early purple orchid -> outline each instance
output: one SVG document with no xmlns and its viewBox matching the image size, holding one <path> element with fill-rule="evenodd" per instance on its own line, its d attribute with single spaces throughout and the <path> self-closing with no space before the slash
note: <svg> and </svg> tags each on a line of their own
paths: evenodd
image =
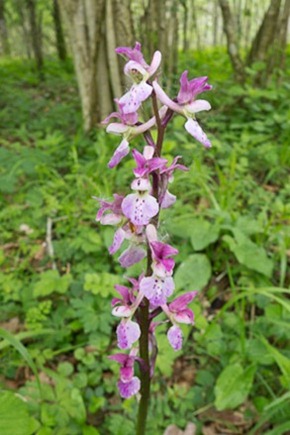
<svg viewBox="0 0 290 435">
<path fill-rule="evenodd" d="M 130 349 L 134 343 L 138 340 L 141 334 L 141 332 L 139 324 L 129 319 L 127 319 L 123 318 L 117 328 L 117 335 L 118 345 L 120 349 Z"/>
<path fill-rule="evenodd" d="M 145 146 L 143 151 L 143 155 L 137 151 L 138 150 L 133 149 L 132 154 L 135 161 L 137 165 L 133 172 L 136 177 L 144 177 L 148 176 L 151 172 L 155 171 L 164 167 L 168 160 L 158 157 L 153 157 L 155 151 L 154 147 L 150 146 Z"/>
<path fill-rule="evenodd" d="M 132 286 L 116 285 L 115 289 L 120 294 L 112 299 L 112 314 L 121 320 L 116 330 L 118 348 L 129 350 L 127 355 L 120 353 L 109 357 L 121 365 L 118 386 L 121 397 L 126 399 L 140 392 L 142 398 L 139 404 L 148 402 L 150 381 L 153 375 L 158 348 L 155 332 L 156 328 L 168 321 L 172 323 L 167 332 L 169 343 L 176 352 L 182 348 L 183 335 L 179 324 L 194 324 L 194 313 L 188 306 L 196 295 L 195 291 L 188 292 L 170 301 L 175 288 L 173 273 L 175 262 L 174 257 L 179 251 L 165 242 L 160 229 L 159 214 L 162 209 L 170 207 L 176 201 L 176 196 L 169 192 L 168 187 L 173 180 L 174 170 L 188 171 L 187 167 L 178 162 L 181 156 L 175 157 L 170 165 L 162 155 L 162 147 L 165 130 L 172 117 L 172 110 L 188 118 L 185 124 L 186 130 L 206 147 L 210 147 L 211 143 L 197 122 L 194 115 L 201 110 L 210 110 L 210 105 L 207 101 L 196 98 L 200 93 L 211 89 L 206 77 L 189 80 L 187 70 L 181 76 L 179 93 L 174 101 L 169 98 L 154 78 L 161 61 L 160 51 L 155 51 L 151 64 L 147 64 L 141 51 L 141 45 L 137 42 L 134 47 L 118 47 L 115 52 L 124 56 L 127 62 L 123 72 L 133 80 L 132 88 L 117 100 L 118 112 L 114 112 L 103 121 L 107 126 L 107 132 L 122 135 L 122 141 L 114 153 L 108 165 L 112 169 L 130 152 L 129 143 L 138 135 L 144 134 L 144 147 L 131 150 L 135 165 L 133 169 L 134 178 L 131 184 L 132 192 L 124 196 L 115 194 L 112 202 L 96 198 L 100 204 L 96 220 L 102 224 L 117 226 L 109 251 L 113 256 L 127 241 L 128 245 L 118 259 L 122 267 L 127 268 L 140 261 L 141 271 L 138 278 L 127 278 Z M 153 111 L 148 121 L 140 122 L 138 111 L 142 103 L 151 96 Z M 140 418 L 137 423 L 138 433 L 145 435 L 144 414 L 139 412 Z M 140 379 L 134 375 L 134 365 L 137 361 L 140 366 Z M 158 111 L 156 96 L 164 105 Z M 154 320 L 160 314 L 169 319 Z M 153 127 L 157 127 L 157 135 L 150 133 Z M 139 348 L 134 346 L 139 339 Z M 114 117 L 118 122 L 110 122 Z M 147 256 L 147 261 L 142 260 Z"/>
<path fill-rule="evenodd" d="M 145 178 L 136 178 L 132 183 L 130 188 L 137 193 L 130 194 L 123 199 L 122 206 L 122 210 L 125 216 L 135 225 L 147 225 L 152 217 L 158 214 L 159 208 L 156 198 L 150 195 L 151 186 L 149 181 Z"/>
<path fill-rule="evenodd" d="M 152 94 L 153 90 L 151 85 L 147 83 L 148 79 L 154 75 L 159 67 L 161 62 L 161 54 L 158 50 L 154 53 L 152 61 L 149 66 L 145 61 L 141 49 L 141 44 L 137 42 L 134 48 L 132 49 L 128 47 L 120 47 L 116 49 L 117 54 L 122 54 L 129 59 L 124 68 L 124 73 L 132 79 L 134 83 L 129 91 L 121 97 L 120 101 L 123 105 L 123 109 L 124 113 L 133 113 L 137 111 L 142 103 L 144 101 Z"/>
<path fill-rule="evenodd" d="M 191 303 L 197 294 L 196 290 L 184 294 L 178 297 L 172 302 L 167 306 L 166 304 L 162 305 L 162 309 L 166 314 L 174 325 L 169 328 L 167 335 L 169 342 L 174 350 L 180 350 L 182 346 L 183 335 L 181 329 L 176 323 L 194 324 L 194 314 L 192 310 L 188 308 L 188 304 Z"/>
<path fill-rule="evenodd" d="M 164 167 L 160 169 L 160 187 L 159 191 L 160 203 L 160 207 L 163 209 L 171 207 L 176 201 L 176 196 L 169 192 L 168 188 L 168 184 L 173 182 L 174 177 L 173 176 L 174 171 L 177 169 L 184 171 L 188 171 L 187 167 L 177 162 L 182 156 L 176 156 L 173 161 L 169 167 L 164 166 Z"/>
<path fill-rule="evenodd" d="M 138 122 L 138 116 L 137 112 L 129 113 L 124 113 L 124 104 L 119 100 L 115 99 L 115 101 L 118 106 L 119 112 L 113 112 L 106 118 L 102 122 L 102 124 L 109 124 L 106 129 L 107 133 L 112 133 L 116 135 L 122 135 L 123 138 L 120 144 L 115 151 L 111 159 L 108 164 L 108 167 L 111 169 L 118 165 L 123 158 L 128 154 L 130 150 L 129 143 L 133 138 L 139 135 L 144 133 L 155 125 L 156 121 L 155 117 L 153 117 L 146 122 L 137 124 Z M 160 108 L 160 116 L 162 117 L 165 112 L 165 108 Z M 111 118 L 118 118 L 121 122 L 110 122 Z"/>
<path fill-rule="evenodd" d="M 184 71 L 180 79 L 180 90 L 177 97 L 177 102 L 171 100 L 156 81 L 153 82 L 153 86 L 157 96 L 162 103 L 169 107 L 173 111 L 181 114 L 187 118 L 187 122 L 185 124 L 185 128 L 192 136 L 206 147 L 211 147 L 211 143 L 194 117 L 195 113 L 205 110 L 210 110 L 211 108 L 210 103 L 205 100 L 196 100 L 195 97 L 200 93 L 212 89 L 212 86 L 207 83 L 207 77 L 200 77 L 189 81 L 187 77 L 188 72 Z"/>
<path fill-rule="evenodd" d="M 118 388 L 120 392 L 121 397 L 125 398 L 129 398 L 134 395 L 137 394 L 140 389 L 141 384 L 139 378 L 134 375 L 134 365 L 135 361 L 141 360 L 136 355 L 137 349 L 132 349 L 129 355 L 119 353 L 109 356 L 110 359 L 116 361 L 121 365 L 120 370 L 120 379 L 118 382 Z"/>
</svg>

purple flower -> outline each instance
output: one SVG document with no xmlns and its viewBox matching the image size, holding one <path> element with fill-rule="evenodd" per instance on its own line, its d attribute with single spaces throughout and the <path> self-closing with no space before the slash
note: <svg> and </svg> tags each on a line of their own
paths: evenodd
<svg viewBox="0 0 290 435">
<path fill-rule="evenodd" d="M 118 354 L 113 355 L 109 356 L 110 359 L 116 361 L 121 364 L 120 373 L 120 379 L 117 384 L 120 392 L 121 397 L 128 398 L 136 394 L 140 389 L 140 380 L 134 374 L 134 362 L 139 359 L 135 355 L 135 350 L 132 355 Z"/>
<path fill-rule="evenodd" d="M 128 320 L 123 319 L 120 323 L 117 328 L 117 333 L 118 345 L 120 349 L 126 349 L 131 348 L 132 344 L 138 340 L 141 334 L 140 328 L 138 323 Z"/>
<path fill-rule="evenodd" d="M 171 315 L 170 317 L 175 321 L 180 323 L 193 324 L 194 322 L 194 314 L 192 310 L 187 307 L 187 306 L 194 298 L 197 294 L 196 290 L 186 293 L 176 298 L 174 301 L 169 304 L 168 308 Z"/>
<path fill-rule="evenodd" d="M 175 263 L 173 259 L 168 257 L 178 254 L 178 250 L 167 244 L 163 243 L 159 241 L 151 241 L 150 244 L 152 255 L 153 261 L 152 268 L 155 274 L 161 277 L 165 276 L 172 273 Z"/>
<path fill-rule="evenodd" d="M 152 217 L 153 217 L 158 213 L 159 209 L 158 203 L 155 197 L 154 197 L 148 193 L 151 188 L 150 184 L 148 180 L 143 178 L 135 179 L 131 185 L 132 190 L 135 190 L 136 192 L 125 197 L 122 203 L 122 210 L 125 216 L 135 225 L 147 225 Z"/>
<path fill-rule="evenodd" d="M 141 385 L 140 381 L 138 377 L 134 376 L 129 382 L 125 382 L 121 380 L 119 380 L 117 384 L 121 397 L 126 399 L 131 397 L 136 394 L 137 394 L 140 389 Z"/>
<path fill-rule="evenodd" d="M 144 148 L 143 155 L 137 151 L 138 150 L 133 149 L 132 154 L 137 166 L 134 170 L 135 177 L 144 177 L 148 175 L 148 174 L 161 168 L 167 163 L 167 160 L 162 158 L 157 157 L 153 157 L 155 151 L 154 147 L 150 146 L 145 146 Z"/>
<path fill-rule="evenodd" d="M 153 82 L 153 86 L 157 96 L 161 102 L 174 111 L 181 114 L 187 118 L 187 122 L 185 124 L 185 128 L 192 136 L 206 147 L 211 147 L 211 143 L 197 122 L 194 118 L 195 113 L 205 110 L 210 110 L 211 108 L 210 104 L 205 100 L 196 100 L 195 97 L 200 93 L 211 89 L 212 88 L 207 82 L 207 77 L 201 77 L 188 81 L 187 76 L 188 72 L 184 71 L 180 79 L 181 86 L 177 98 L 177 102 L 170 99 L 156 81 Z"/>
<path fill-rule="evenodd" d="M 181 349 L 182 347 L 183 335 L 181 330 L 179 326 L 175 325 L 171 326 L 173 327 L 170 327 L 167 333 L 167 336 L 170 344 L 175 351 L 177 351 Z"/>
<path fill-rule="evenodd" d="M 108 165 L 111 169 L 118 165 L 121 160 L 128 154 L 130 150 L 129 146 L 129 142 L 136 136 L 145 132 L 149 129 L 154 126 L 156 121 L 154 116 L 146 122 L 139 125 L 135 125 L 138 121 L 138 115 L 136 111 L 132 113 L 125 113 L 124 110 L 125 103 L 120 100 L 115 99 L 118 106 L 119 112 L 114 112 L 109 115 L 101 124 L 109 124 L 106 129 L 106 132 L 124 136 L 120 144 L 115 151 Z M 117 122 L 108 123 L 113 118 L 117 118 L 122 122 L 116 123 Z M 160 109 L 160 113 L 161 117 L 165 114 L 165 108 Z"/>
<path fill-rule="evenodd" d="M 96 217 L 96 221 L 104 225 L 115 225 L 121 222 L 123 217 L 121 206 L 124 196 L 119 195 L 114 193 L 114 201 L 110 202 L 96 197 L 92 197 L 100 203 L 100 209 L 99 209 Z M 106 213 L 107 211 L 111 211 L 111 213 Z"/>
<path fill-rule="evenodd" d="M 169 183 L 173 182 L 173 172 L 177 169 L 184 171 L 188 171 L 187 167 L 183 165 L 178 163 L 178 161 L 182 156 L 176 156 L 172 163 L 169 167 L 165 167 L 165 166 L 160 169 L 160 190 L 159 194 L 160 200 L 160 204 L 161 208 L 168 208 L 174 204 L 176 200 L 176 196 L 170 193 L 167 188 Z"/>
<path fill-rule="evenodd" d="M 135 298 L 131 289 L 125 286 L 121 285 L 115 285 L 115 288 L 117 292 L 121 295 L 121 298 L 113 298 L 112 301 L 112 306 L 114 307 L 112 311 L 112 314 L 118 317 L 130 317 L 132 313 L 131 311 L 131 307 L 135 299 Z"/>
<path fill-rule="evenodd" d="M 112 245 L 109 247 L 109 251 L 111 255 L 112 255 L 119 250 L 125 239 L 130 241 L 129 247 L 122 253 L 118 259 L 122 267 L 129 267 L 136 263 L 140 261 L 146 256 L 146 252 L 142 246 L 142 244 L 144 241 L 143 226 L 135 226 L 131 224 L 126 222 L 123 226 L 118 229 L 115 233 Z"/>
<path fill-rule="evenodd" d="M 166 304 L 168 297 L 173 293 L 174 289 L 174 280 L 170 277 L 160 278 L 155 275 L 151 275 L 153 276 L 143 278 L 140 283 L 140 290 L 149 301 L 152 308 L 155 308 L 162 305 Z"/>
<path fill-rule="evenodd" d="M 145 101 L 151 94 L 153 90 L 152 86 L 146 83 L 151 76 L 155 74 L 161 62 L 161 54 L 158 50 L 154 53 L 152 61 L 149 66 L 145 61 L 141 49 L 141 44 L 137 42 L 133 49 L 129 47 L 120 47 L 115 50 L 119 54 L 123 54 L 129 61 L 125 64 L 124 73 L 132 79 L 134 83 L 130 90 L 120 98 L 120 103 L 123 104 L 123 109 L 124 113 L 135 113 L 139 108 L 143 101 Z"/>
</svg>

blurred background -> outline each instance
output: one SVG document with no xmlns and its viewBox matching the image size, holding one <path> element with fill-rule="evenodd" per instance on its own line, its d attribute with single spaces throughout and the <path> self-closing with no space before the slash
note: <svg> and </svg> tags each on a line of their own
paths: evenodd
<svg viewBox="0 0 290 435">
<path fill-rule="evenodd" d="M 190 172 L 177 174 L 170 190 L 179 197 L 174 207 L 162 213 L 161 222 L 163 236 L 179 249 L 175 277 L 177 293 L 199 289 L 199 294 L 192 306 L 196 319 L 194 328 L 184 328 L 185 340 L 183 351 L 174 352 L 168 344 L 164 326 L 157 330 L 159 350 L 153 384 L 147 434 L 162 434 L 172 424 L 170 435 L 180 435 L 189 422 L 193 423 L 190 435 L 241 434 L 290 434 L 290 303 L 289 299 L 290 215 L 289 145 L 290 139 L 289 22 L 290 0 L 133 0 L 0 0 L 0 199 L 1 203 L 0 274 L 0 386 L 0 435 L 7 435 L 129 435 L 133 434 L 137 408 L 136 398 L 121 401 L 116 386 L 119 367 L 106 357 L 116 350 L 115 320 L 111 315 L 110 300 L 115 295 L 114 284 L 122 282 L 124 270 L 107 252 L 113 236 L 112 228 L 99 226 L 94 220 L 97 208 L 92 196 L 111 198 L 113 192 L 127 194 L 134 164 L 128 158 L 115 170 L 107 170 L 107 164 L 119 141 L 119 137 L 107 135 L 99 122 L 113 110 L 113 98 L 121 96 L 127 88 L 122 73 L 124 61 L 113 53 L 116 46 L 132 46 L 140 40 L 148 64 L 156 48 L 163 53 L 160 79 L 172 99 L 178 93 L 180 74 L 187 68 L 190 78 L 206 75 L 214 89 L 205 96 L 212 104 L 212 112 L 199 114 L 197 118 L 213 143 L 212 149 L 206 150 L 183 130 L 184 119 L 176 116 L 167 133 L 164 149 L 166 159 L 181 155 Z M 134 145 L 142 149 L 142 138 L 136 138 Z M 133 277 L 139 270 L 133 267 L 128 273 Z"/>
</svg>

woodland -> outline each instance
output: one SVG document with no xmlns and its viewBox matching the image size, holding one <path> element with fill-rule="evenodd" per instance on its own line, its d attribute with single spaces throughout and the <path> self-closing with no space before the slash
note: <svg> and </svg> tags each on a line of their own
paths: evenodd
<svg viewBox="0 0 290 435">
<path fill-rule="evenodd" d="M 182 350 L 174 351 L 168 344 L 165 325 L 156 330 L 158 354 L 153 378 L 146 430 L 146 435 L 281 435 L 290 433 L 290 146 L 290 34 L 290 0 L 34 0 L 0 0 L 0 365 L 0 435 L 134 435 L 138 410 L 138 398 L 121 399 L 116 386 L 119 368 L 108 356 L 116 352 L 116 318 L 112 316 L 111 298 L 116 297 L 115 286 L 124 274 L 116 256 L 108 253 L 115 232 L 111 226 L 102 227 L 95 221 L 98 205 L 92 197 L 111 199 L 113 192 L 123 191 L 131 182 L 133 163 L 125 158 L 114 171 L 106 167 L 121 138 L 106 133 L 103 121 L 115 108 L 114 99 L 121 96 L 128 87 L 128 81 L 123 78 L 124 59 L 114 53 L 117 46 L 133 47 L 138 40 L 148 63 L 156 49 L 163 53 L 161 70 L 168 95 L 177 95 L 181 73 L 187 69 L 190 78 L 206 76 L 213 89 L 205 95 L 213 109 L 196 115 L 212 144 L 208 150 L 185 132 L 182 118 L 174 116 L 164 143 L 164 155 L 170 161 L 180 155 L 189 172 L 176 172 L 170 191 L 177 196 L 176 204 L 161 216 L 163 236 L 179 250 L 174 277 L 177 295 L 195 289 L 198 293 L 190 306 L 195 316 L 194 324 L 183 329 L 184 341 Z M 133 277 L 139 270 L 134 264 L 126 273 Z M 133 144 L 141 150 L 142 138 L 138 136 Z"/>
</svg>

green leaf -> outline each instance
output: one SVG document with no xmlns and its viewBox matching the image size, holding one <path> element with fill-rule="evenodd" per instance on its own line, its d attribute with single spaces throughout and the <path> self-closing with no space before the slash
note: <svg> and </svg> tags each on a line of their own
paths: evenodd
<svg viewBox="0 0 290 435">
<path fill-rule="evenodd" d="M 42 297 L 47 296 L 54 292 L 62 294 L 66 293 L 72 281 L 72 275 L 68 274 L 60 276 L 58 270 L 49 270 L 42 273 L 39 280 L 36 284 L 34 288 L 34 297 Z"/>
<path fill-rule="evenodd" d="M 284 387 L 289 389 L 290 387 L 290 359 L 285 356 L 277 349 L 268 342 L 264 337 L 260 337 L 260 339 L 264 345 L 265 345 L 268 350 L 270 354 L 274 359 L 279 367 L 283 375 L 281 378 L 281 382 Z"/>
<path fill-rule="evenodd" d="M 265 250 L 254 243 L 249 238 L 238 231 L 234 230 L 235 239 L 227 235 L 222 238 L 228 245 L 230 249 L 234 254 L 239 262 L 244 265 L 250 269 L 258 272 L 268 277 L 272 277 L 273 266 L 273 262 L 268 258 Z"/>
<path fill-rule="evenodd" d="M 34 428 L 33 419 L 29 416 L 27 406 L 25 402 L 11 392 L 6 391 L 1 393 L 0 398 L 0 433 L 4 435 L 29 435 L 34 432 Z"/>
<path fill-rule="evenodd" d="M 202 254 L 193 254 L 188 257 L 178 268 L 175 277 L 176 288 L 179 289 L 183 288 L 187 290 L 194 290 L 203 288 L 208 282 L 211 276 L 211 266 L 209 261 L 206 255 Z"/>
<path fill-rule="evenodd" d="M 110 295 L 115 294 L 114 286 L 119 283 L 120 279 L 117 275 L 115 275 L 105 272 L 97 274 L 98 273 L 86 273 L 85 278 L 84 290 L 89 291 L 96 295 L 100 295 L 105 298 Z"/>
<path fill-rule="evenodd" d="M 13 336 L 10 332 L 4 329 L 0 328 L 0 337 L 1 337 L 8 342 L 20 353 L 23 358 L 27 363 L 33 372 L 36 378 L 39 390 L 41 396 L 41 385 L 40 383 L 37 369 L 28 351 L 27 350 L 20 341 Z"/>
<path fill-rule="evenodd" d="M 251 389 L 256 368 L 255 366 L 251 366 L 244 370 L 242 366 L 238 363 L 234 363 L 226 367 L 219 376 L 216 383 L 215 390 L 215 405 L 218 410 L 231 409 L 235 408 L 244 402 Z"/>
<path fill-rule="evenodd" d="M 192 220 L 190 227 L 190 237 L 193 248 L 197 251 L 203 250 L 205 248 L 209 245 L 217 240 L 219 235 L 219 227 L 216 225 L 212 225 L 209 221 L 198 219 L 194 219 L 196 220 Z"/>
</svg>

